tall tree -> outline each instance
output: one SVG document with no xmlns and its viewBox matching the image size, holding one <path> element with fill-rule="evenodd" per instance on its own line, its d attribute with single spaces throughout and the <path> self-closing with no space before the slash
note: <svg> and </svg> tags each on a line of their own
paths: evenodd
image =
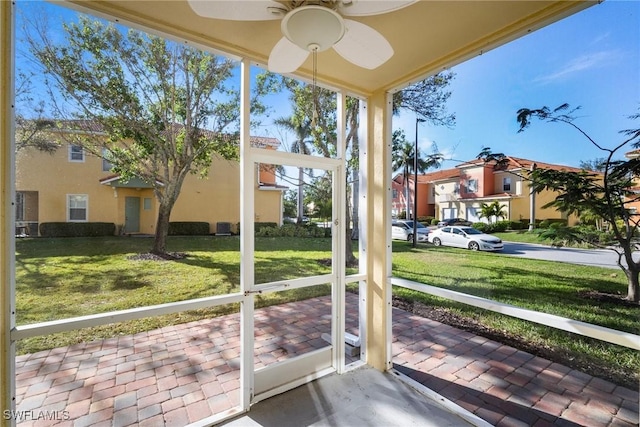
<svg viewBox="0 0 640 427">
<path fill-rule="evenodd" d="M 277 118 L 274 122 L 277 126 L 281 126 L 295 135 L 295 139 L 291 147 L 291 152 L 308 155 L 312 152 L 311 147 L 312 143 L 311 136 L 312 131 L 310 119 L 297 120 L 299 118 L 293 117 L 285 117 Z M 298 167 L 298 178 L 296 183 L 297 189 L 297 223 L 301 225 L 304 214 L 304 187 L 305 183 L 304 168 Z"/>
<path fill-rule="evenodd" d="M 580 161 L 579 167 L 586 170 L 590 171 L 599 172 L 604 172 L 606 168 L 606 158 L 600 157 L 601 158 L 596 158 L 592 160 Z"/>
<path fill-rule="evenodd" d="M 336 93 L 323 88 L 315 87 L 285 77 L 282 81 L 284 87 L 290 91 L 290 97 L 294 110 L 292 117 L 293 122 L 300 123 L 309 120 L 311 124 L 313 147 L 316 152 L 325 157 L 335 157 L 337 153 L 337 132 Z M 357 162 L 353 158 L 353 153 L 357 153 L 353 147 L 357 142 L 357 128 L 352 127 L 358 123 L 358 119 L 352 115 L 358 115 L 358 104 L 356 100 L 347 98 L 347 123 L 350 127 L 347 131 L 347 136 L 345 142 L 345 149 L 352 151 L 352 157 L 347 163 L 347 169 L 344 176 L 351 176 L 354 168 L 358 167 Z M 350 266 L 356 265 L 357 260 L 353 253 L 351 226 L 352 209 L 347 208 L 347 228 L 345 236 L 345 265 Z M 346 197 L 346 203 L 349 208 L 352 197 L 351 186 L 347 186 Z"/>
<path fill-rule="evenodd" d="M 640 145 L 640 128 L 633 128 L 621 131 L 622 141 L 615 143 L 610 147 L 597 142 L 575 123 L 575 118 L 568 104 L 564 104 L 552 110 L 547 107 L 536 109 L 521 108 L 516 115 L 522 132 L 529 127 L 534 118 L 547 122 L 567 125 L 579 132 L 587 141 L 605 154 L 605 161 L 601 173 L 585 171 L 575 172 L 539 168 L 532 171 L 530 178 L 534 191 L 538 193 L 548 189 L 558 193 L 557 197 L 542 208 L 553 207 L 568 214 L 581 214 L 585 212 L 598 217 L 608 223 L 612 233 L 612 241 L 602 242 L 594 242 L 588 239 L 585 228 L 573 227 L 560 227 L 550 229 L 551 237 L 571 241 L 585 241 L 616 252 L 618 256 L 617 263 L 628 279 L 627 299 L 635 303 L 639 303 L 640 297 L 639 275 L 640 271 L 640 261 L 632 255 L 639 250 L 637 241 L 639 220 L 632 206 L 640 201 L 640 196 L 631 191 L 640 177 L 640 158 L 632 155 L 625 160 L 616 160 L 616 155 L 631 148 L 638 149 Z M 640 113 L 629 117 L 636 120 L 640 118 Z"/>
<path fill-rule="evenodd" d="M 410 202 L 412 199 L 410 196 L 410 178 L 415 172 L 423 174 L 430 168 L 439 166 L 442 156 L 437 152 L 427 155 L 422 155 L 419 149 L 417 155 L 417 171 L 414 167 L 416 164 L 416 157 L 415 144 L 411 142 L 407 141 L 404 131 L 402 129 L 398 129 L 393 132 L 392 139 L 392 171 L 401 171 L 403 178 L 403 186 L 405 194 L 406 208 L 407 218 L 417 219 L 417 210 L 415 204 L 412 206 Z"/>
<path fill-rule="evenodd" d="M 335 93 L 325 89 L 303 84 L 297 81 L 285 78 L 282 84 L 292 93 L 291 98 L 294 109 L 294 120 L 299 121 L 314 118 L 312 127 L 314 146 L 321 155 L 333 158 L 337 153 L 337 131 L 336 98 Z M 411 110 L 432 124 L 450 126 L 455 123 L 455 115 L 446 113 L 446 102 L 451 94 L 445 90 L 454 77 L 452 72 L 444 72 L 417 83 L 394 95 L 393 110 L 396 114 L 401 110 Z M 359 100 L 347 96 L 346 105 L 346 113 L 347 133 L 345 143 L 345 151 L 352 153 L 347 163 L 346 177 L 351 177 L 351 185 L 347 187 L 346 198 L 347 208 L 347 223 L 351 224 L 352 217 L 354 226 L 357 224 L 358 208 L 357 181 L 355 177 L 359 175 L 359 166 L 358 162 L 359 150 L 358 132 L 359 124 Z M 356 260 L 352 252 L 351 233 L 347 232 L 346 239 L 346 261 L 348 265 L 354 264 Z"/>
<path fill-rule="evenodd" d="M 401 110 L 406 110 L 414 112 L 417 116 L 434 125 L 450 127 L 454 126 L 456 118 L 454 113 L 447 112 L 447 103 L 452 93 L 446 89 L 455 77 L 455 73 L 449 71 L 436 74 L 409 86 L 401 91 L 397 92 L 393 95 L 393 111 L 394 115 L 399 114 Z"/>
<path fill-rule="evenodd" d="M 451 95 L 451 91 L 446 90 L 455 77 L 455 73 L 447 71 L 436 74 L 409 86 L 393 95 L 393 114 L 397 115 L 403 110 L 407 110 L 416 114 L 416 120 L 438 126 L 454 127 L 456 118 L 455 114 L 447 112 L 447 102 Z M 412 155 L 408 154 L 416 149 L 410 148 L 408 143 L 396 142 L 396 137 L 406 141 L 404 134 L 396 134 L 394 130 L 393 155 L 394 170 L 402 169 L 405 187 L 405 199 L 407 203 L 407 216 L 409 212 L 408 205 L 409 198 L 408 173 L 402 164 L 407 162 Z M 421 173 L 432 167 L 438 167 L 443 158 L 434 145 L 433 153 L 423 160 L 420 153 L 416 153 L 418 159 L 417 168 L 411 167 Z M 416 210 L 414 205 L 414 219 Z M 414 204 L 418 201 L 414 200 Z"/>
<path fill-rule="evenodd" d="M 313 215 L 322 219 L 325 223 L 330 222 L 332 211 L 332 177 L 330 172 L 323 173 L 323 175 L 313 178 L 309 185 L 309 189 L 306 200 L 308 205 L 313 206 Z"/>
<path fill-rule="evenodd" d="M 58 149 L 60 144 L 51 138 L 47 136 L 47 132 L 55 128 L 55 122 L 44 117 L 45 111 L 44 101 L 35 102 L 33 93 L 35 90 L 33 87 L 32 80 L 34 76 L 32 72 L 28 73 L 21 71 L 16 74 L 15 103 L 15 152 L 25 148 L 34 148 L 44 152 L 53 153 Z"/>
<path fill-rule="evenodd" d="M 296 216 L 297 212 L 297 192 L 293 190 L 287 190 L 283 197 L 283 215 L 288 218 L 292 218 Z"/>
<path fill-rule="evenodd" d="M 43 21 L 31 22 L 27 32 L 30 50 L 50 79 L 51 104 L 57 107 L 55 116 L 76 120 L 64 122 L 79 128 L 97 125 L 107 136 L 96 137 L 87 132 L 74 134 L 74 143 L 99 156 L 106 150 L 115 172 L 126 178 L 138 177 L 152 185 L 159 205 L 155 237 L 151 252 L 166 256 L 166 240 L 171 212 L 180 193 L 185 177 L 190 173 L 206 175 L 213 157 L 236 158 L 238 151 L 237 138 L 231 133 L 239 119 L 239 99 L 237 91 L 227 86 L 235 64 L 229 60 L 194 48 L 135 30 L 126 30 L 113 24 L 81 15 L 77 21 L 63 24 L 63 34 L 50 35 Z M 262 107 L 253 100 L 254 111 Z"/>
</svg>

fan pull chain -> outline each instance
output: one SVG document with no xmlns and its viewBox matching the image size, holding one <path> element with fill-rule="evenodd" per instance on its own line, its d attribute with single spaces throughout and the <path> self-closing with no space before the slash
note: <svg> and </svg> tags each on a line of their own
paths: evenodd
<svg viewBox="0 0 640 427">
<path fill-rule="evenodd" d="M 312 82 L 313 86 L 312 89 L 313 103 L 313 107 L 311 125 L 313 129 L 317 126 L 318 112 L 317 77 L 317 56 L 318 48 L 314 47 L 312 50 L 313 72 Z"/>
</svg>

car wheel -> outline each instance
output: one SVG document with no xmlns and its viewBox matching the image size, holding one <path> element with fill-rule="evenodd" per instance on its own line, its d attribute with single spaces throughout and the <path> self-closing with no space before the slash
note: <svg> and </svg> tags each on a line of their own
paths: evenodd
<svg viewBox="0 0 640 427">
<path fill-rule="evenodd" d="M 434 246 L 441 246 L 441 241 L 438 237 L 434 238 L 432 242 Z"/>
<path fill-rule="evenodd" d="M 413 234 L 408 234 L 407 239 L 408 242 L 412 242 L 413 240 Z"/>
<path fill-rule="evenodd" d="M 468 248 L 473 251 L 478 251 L 479 249 L 479 244 L 477 242 L 473 241 L 469 243 Z"/>
</svg>

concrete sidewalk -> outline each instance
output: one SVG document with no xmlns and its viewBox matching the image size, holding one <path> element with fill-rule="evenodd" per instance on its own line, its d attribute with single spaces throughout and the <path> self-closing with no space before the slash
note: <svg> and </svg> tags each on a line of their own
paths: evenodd
<svg viewBox="0 0 640 427">
<path fill-rule="evenodd" d="M 47 411 L 56 415 L 54 420 L 23 420 L 22 426 L 183 426 L 229 409 L 239 403 L 239 316 L 236 314 L 167 327 L 130 336 L 123 336 L 20 356 L 16 358 L 17 409 L 32 417 Z M 638 426 L 638 390 L 631 390 L 515 349 L 401 310 L 393 309 L 393 362 L 399 371 L 493 425 L 506 426 Z M 330 332 L 331 308 L 329 296 L 255 310 L 255 367 L 265 366 L 327 345 L 320 335 Z M 347 304 L 347 331 L 354 333 L 357 328 L 357 296 L 349 294 Z"/>
</svg>

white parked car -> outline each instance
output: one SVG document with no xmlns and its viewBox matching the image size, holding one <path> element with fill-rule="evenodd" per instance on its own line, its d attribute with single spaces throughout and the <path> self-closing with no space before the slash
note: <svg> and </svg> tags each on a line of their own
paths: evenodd
<svg viewBox="0 0 640 427">
<path fill-rule="evenodd" d="M 432 231 L 428 234 L 428 241 L 436 246 L 444 245 L 462 248 L 466 248 L 472 250 L 484 250 L 488 251 L 503 250 L 503 241 L 494 235 L 486 234 L 469 226 L 446 226 Z"/>
<path fill-rule="evenodd" d="M 394 220 L 392 223 L 392 239 L 404 240 L 409 241 L 413 241 L 413 220 Z M 427 242 L 427 237 L 429 229 L 421 223 L 417 222 L 416 226 L 417 236 L 418 234 L 417 242 Z"/>
</svg>

